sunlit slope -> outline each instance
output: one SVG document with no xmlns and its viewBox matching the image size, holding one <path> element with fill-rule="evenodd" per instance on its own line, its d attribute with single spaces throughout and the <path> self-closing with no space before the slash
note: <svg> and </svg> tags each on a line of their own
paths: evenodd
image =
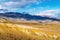
<svg viewBox="0 0 60 40">
<path fill-rule="evenodd" d="M 0 23 L 0 40 L 60 40 L 60 30 L 54 29 L 53 29 L 49 28 L 51 29 L 47 28 L 49 29 L 45 28 L 46 29 L 42 28 L 35 28 L 30 26 L 26 26 L 25 24 L 25 26 L 21 24 L 17 24 L 9 23 Z M 37 24 L 37 26 L 38 26 L 38 25 Z"/>
</svg>

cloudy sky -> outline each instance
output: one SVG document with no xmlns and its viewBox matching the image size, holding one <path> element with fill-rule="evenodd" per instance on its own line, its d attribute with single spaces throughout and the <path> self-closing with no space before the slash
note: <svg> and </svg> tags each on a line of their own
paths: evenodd
<svg viewBox="0 0 60 40">
<path fill-rule="evenodd" d="M 0 12 L 26 12 L 33 15 L 38 15 L 43 16 L 56 17 L 60 17 L 60 0 L 0 0 Z"/>
</svg>

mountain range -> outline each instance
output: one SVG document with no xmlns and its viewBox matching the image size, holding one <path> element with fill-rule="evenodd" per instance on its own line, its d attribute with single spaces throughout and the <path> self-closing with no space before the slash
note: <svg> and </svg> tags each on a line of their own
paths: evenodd
<svg viewBox="0 0 60 40">
<path fill-rule="evenodd" d="M 31 15 L 27 13 L 23 13 L 13 12 L 7 12 L 5 13 L 0 13 L 0 17 L 5 17 L 16 18 L 22 18 L 28 20 L 49 20 L 56 21 L 60 21 L 60 19 L 54 18 L 43 16 Z"/>
</svg>

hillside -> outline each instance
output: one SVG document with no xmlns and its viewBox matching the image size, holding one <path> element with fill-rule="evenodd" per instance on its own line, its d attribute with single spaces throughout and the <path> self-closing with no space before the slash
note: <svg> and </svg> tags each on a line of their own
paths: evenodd
<svg viewBox="0 0 60 40">
<path fill-rule="evenodd" d="M 7 20 L 7 23 L 5 19 L 5 21 L 1 20 L 0 21 L 0 40 L 60 40 L 60 24 L 59 23 L 57 24 L 47 24 L 33 23 L 22 23 L 24 22 L 20 23 L 12 22 L 8 22 Z"/>
<path fill-rule="evenodd" d="M 26 14 L 18 13 L 14 13 L 10 12 L 8 13 L 0 13 L 0 40 L 60 40 L 60 20 L 59 19 L 46 17 L 38 16 Z M 18 15 L 18 16 L 17 17 L 17 15 Z"/>
</svg>

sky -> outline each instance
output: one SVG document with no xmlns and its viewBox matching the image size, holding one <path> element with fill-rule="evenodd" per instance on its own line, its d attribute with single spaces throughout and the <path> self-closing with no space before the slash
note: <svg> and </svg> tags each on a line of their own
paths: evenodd
<svg viewBox="0 0 60 40">
<path fill-rule="evenodd" d="M 0 12 L 21 12 L 19 13 L 25 12 L 30 14 L 33 15 L 45 16 L 52 17 L 60 18 L 60 0 L 0 0 Z"/>
</svg>

